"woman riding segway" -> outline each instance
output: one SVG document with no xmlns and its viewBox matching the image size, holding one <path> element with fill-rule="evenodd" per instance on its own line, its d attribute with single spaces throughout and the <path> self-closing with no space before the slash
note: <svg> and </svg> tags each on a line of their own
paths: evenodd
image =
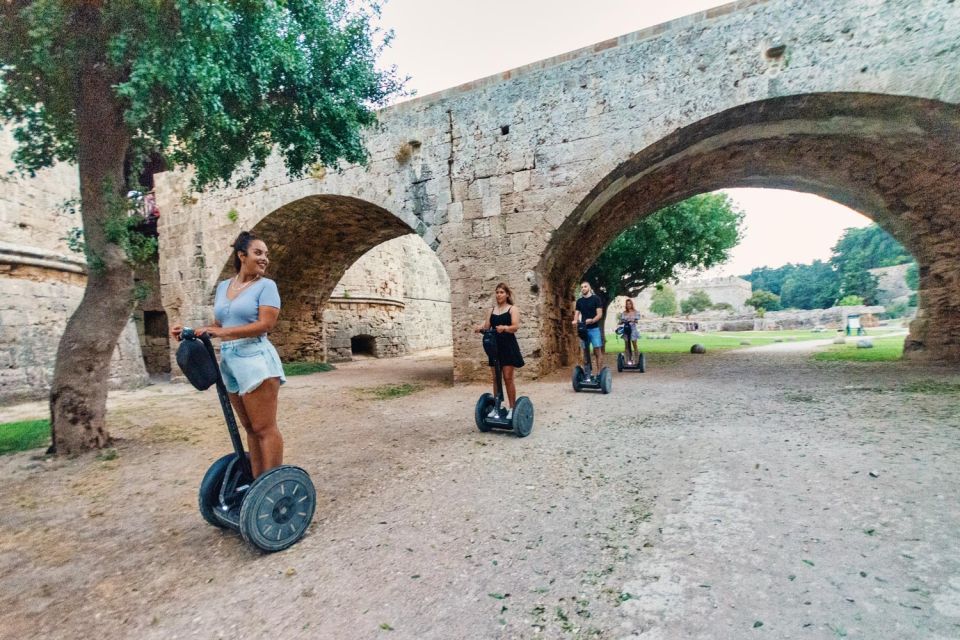
<svg viewBox="0 0 960 640">
<path fill-rule="evenodd" d="M 515 369 L 525 365 L 515 334 L 520 327 L 520 310 L 513 303 L 512 291 L 507 284 L 502 282 L 497 284 L 495 292 L 495 304 L 485 322 L 476 328 L 477 334 L 492 328 L 497 332 L 496 340 L 503 380 L 509 405 L 505 407 L 507 420 L 512 417 L 512 411 L 516 404 Z M 494 368 L 495 364 L 492 358 L 488 358 L 488 364 L 491 368 L 491 372 L 495 395 L 497 391 L 497 382 Z M 492 408 L 490 417 L 494 417 L 493 412 L 497 410 Z"/>
<path fill-rule="evenodd" d="M 171 332 L 177 340 L 183 340 L 177 354 L 178 363 L 191 382 L 202 391 L 215 383 L 235 451 L 214 462 L 207 471 L 200 485 L 199 504 L 201 514 L 209 524 L 238 530 L 245 540 L 266 551 L 277 551 L 293 544 L 303 536 L 313 516 L 316 498 L 314 486 L 307 473 L 301 468 L 283 464 L 283 441 L 277 425 L 278 392 L 285 379 L 280 358 L 266 335 L 278 322 L 280 299 L 276 284 L 264 276 L 269 262 L 266 244 L 248 232 L 242 232 L 233 244 L 236 276 L 218 284 L 214 304 L 215 324 L 194 330 L 176 324 Z M 249 461 L 238 432 L 234 411 L 247 434 Z M 211 338 L 221 339 L 221 364 L 217 365 Z"/>
<path fill-rule="evenodd" d="M 500 282 L 495 289 L 495 304 L 485 322 L 476 328 L 476 332 L 484 334 L 484 345 L 492 375 L 493 394 L 484 393 L 477 403 L 476 420 L 478 428 L 483 431 L 488 431 L 492 428 L 510 429 L 523 438 L 530 433 L 533 422 L 533 406 L 527 397 L 517 398 L 514 376 L 515 369 L 525 365 L 515 334 L 520 327 L 520 311 L 513 303 L 512 291 L 507 284 Z M 504 386 L 509 405 L 504 403 Z"/>
<path fill-rule="evenodd" d="M 639 336 L 637 328 L 637 323 L 639 319 L 639 313 L 636 311 L 633 299 L 627 298 L 625 304 L 625 309 L 619 316 L 619 323 L 624 326 L 624 334 L 629 336 L 630 346 L 632 347 L 631 356 L 628 360 L 627 365 L 633 365 L 633 354 L 639 353 L 637 341 Z"/>
</svg>

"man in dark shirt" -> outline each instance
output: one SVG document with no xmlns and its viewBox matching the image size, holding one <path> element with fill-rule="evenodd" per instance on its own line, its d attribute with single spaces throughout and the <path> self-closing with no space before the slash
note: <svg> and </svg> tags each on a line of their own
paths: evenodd
<svg viewBox="0 0 960 640">
<path fill-rule="evenodd" d="M 592 290 L 591 285 L 585 281 L 581 283 L 581 296 L 576 302 L 573 324 L 577 325 L 582 319 L 587 328 L 587 341 L 592 345 L 597 367 L 593 371 L 593 375 L 598 375 L 603 366 L 601 325 L 600 323 L 603 311 L 601 299 Z M 589 365 L 589 361 L 584 363 Z"/>
</svg>

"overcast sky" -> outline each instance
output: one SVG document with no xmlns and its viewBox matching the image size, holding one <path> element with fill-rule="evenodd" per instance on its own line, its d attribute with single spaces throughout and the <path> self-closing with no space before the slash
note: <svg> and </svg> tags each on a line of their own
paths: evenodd
<svg viewBox="0 0 960 640">
<path fill-rule="evenodd" d="M 382 62 L 397 65 L 402 75 L 411 76 L 407 87 L 421 96 L 605 40 L 721 4 L 715 0 L 593 0 L 587 4 L 581 0 L 390 0 L 383 9 L 382 25 L 395 31 L 395 37 Z M 737 189 L 727 191 L 746 214 L 746 238 L 734 251 L 729 264 L 707 275 L 742 275 L 755 266 L 779 266 L 788 262 L 805 262 L 827 258 L 844 228 L 870 224 L 867 218 L 843 206 L 813 195 L 777 190 Z"/>
</svg>

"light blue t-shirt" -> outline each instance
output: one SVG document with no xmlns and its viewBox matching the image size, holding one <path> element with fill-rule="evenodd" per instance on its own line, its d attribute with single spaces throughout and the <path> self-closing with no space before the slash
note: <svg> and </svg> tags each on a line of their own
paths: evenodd
<svg viewBox="0 0 960 640">
<path fill-rule="evenodd" d="M 232 279 L 220 282 L 217 287 L 214 304 L 215 317 L 222 327 L 227 328 L 249 324 L 255 322 L 259 319 L 259 306 L 281 307 L 280 297 L 276 284 L 273 280 L 261 277 L 258 281 L 249 285 L 232 300 L 227 298 L 227 291 Z"/>
</svg>

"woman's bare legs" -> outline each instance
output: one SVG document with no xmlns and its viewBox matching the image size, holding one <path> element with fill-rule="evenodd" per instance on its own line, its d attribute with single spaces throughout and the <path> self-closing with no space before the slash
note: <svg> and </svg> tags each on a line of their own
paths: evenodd
<svg viewBox="0 0 960 640">
<path fill-rule="evenodd" d="M 514 377 L 515 366 L 503 366 L 502 369 L 505 387 L 507 396 L 509 399 L 509 404 L 510 408 L 514 408 L 516 403 L 516 391 Z"/>
<path fill-rule="evenodd" d="M 277 415 L 278 395 L 280 384 L 279 378 L 268 378 L 255 390 L 238 398 L 242 401 L 243 411 L 237 411 L 247 419 L 240 419 L 247 432 L 251 459 L 251 465 L 254 477 L 258 477 L 264 472 L 281 465 L 283 460 L 283 440 L 277 425 Z"/>
</svg>

